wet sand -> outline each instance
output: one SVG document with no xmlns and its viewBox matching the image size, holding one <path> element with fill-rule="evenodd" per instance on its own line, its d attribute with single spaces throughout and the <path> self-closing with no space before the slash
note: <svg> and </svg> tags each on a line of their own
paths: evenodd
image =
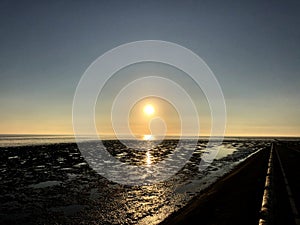
<svg viewBox="0 0 300 225">
<path fill-rule="evenodd" d="M 267 169 L 267 165 L 270 149 L 265 149 L 252 156 L 239 165 L 233 172 L 223 177 L 201 194 L 193 199 L 190 203 L 178 211 L 170 215 L 161 225 L 185 224 L 210 225 L 214 224 L 221 225 L 245 225 L 249 224 L 254 225 L 258 224 L 259 218 L 259 214 L 264 187 L 265 177 Z"/>
<path fill-rule="evenodd" d="M 75 143 L 66 143 L 17 147 L 4 147 L 0 148 L 1 153 L 0 158 L 0 224 L 139 224 L 158 224 L 173 212 L 177 211 L 185 205 L 204 188 L 204 182 L 208 185 L 231 170 L 231 168 L 251 154 L 270 145 L 270 140 L 252 140 L 231 140 L 224 142 L 222 147 L 226 150 L 204 171 L 199 171 L 198 167 L 202 154 L 205 154 L 205 142 L 199 141 L 197 148 L 190 160 L 177 174 L 166 181 L 151 185 L 137 186 L 126 186 L 114 183 L 101 176 L 91 169 L 85 161 Z M 139 151 L 133 151 L 114 141 L 107 141 L 105 144 L 108 151 L 121 161 L 138 165 L 145 161 L 146 153 Z M 163 144 L 150 151 L 154 163 L 160 160 L 169 153 L 172 146 L 176 146 L 176 141 L 166 140 Z M 223 207 L 222 201 L 218 207 Z M 237 194 L 243 190 L 236 190 Z M 224 195 L 221 190 L 220 197 Z"/>
</svg>

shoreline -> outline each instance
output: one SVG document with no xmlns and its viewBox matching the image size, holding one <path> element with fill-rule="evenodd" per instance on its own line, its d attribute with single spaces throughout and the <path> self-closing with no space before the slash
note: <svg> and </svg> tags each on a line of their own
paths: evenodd
<svg viewBox="0 0 300 225">
<path fill-rule="evenodd" d="M 184 207 L 168 216 L 160 225 L 183 224 L 203 224 L 207 225 L 218 224 L 218 225 L 225 224 L 237 225 L 244 224 L 257 224 L 259 219 L 259 214 L 264 187 L 264 180 L 267 170 L 267 162 L 269 154 L 269 148 L 265 148 L 245 160 L 235 167 L 232 171 L 218 179 L 217 181 L 205 189 L 197 196 L 193 199 Z"/>
</svg>

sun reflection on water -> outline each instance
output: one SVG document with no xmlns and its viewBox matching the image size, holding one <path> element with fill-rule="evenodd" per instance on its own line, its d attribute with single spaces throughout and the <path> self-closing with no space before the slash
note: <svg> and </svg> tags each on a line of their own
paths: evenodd
<svg viewBox="0 0 300 225">
<path fill-rule="evenodd" d="M 147 151 L 146 154 L 146 162 L 149 167 L 152 163 L 151 157 L 152 157 L 149 151 Z"/>
<path fill-rule="evenodd" d="M 154 140 L 154 139 L 153 135 L 144 135 L 143 138 L 143 140 L 150 141 L 150 140 Z"/>
</svg>

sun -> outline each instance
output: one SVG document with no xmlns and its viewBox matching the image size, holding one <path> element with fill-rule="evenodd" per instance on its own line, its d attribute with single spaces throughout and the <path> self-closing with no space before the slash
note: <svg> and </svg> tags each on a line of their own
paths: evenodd
<svg viewBox="0 0 300 225">
<path fill-rule="evenodd" d="M 155 110 L 153 106 L 151 104 L 147 104 L 144 108 L 143 110 L 145 114 L 149 116 L 154 114 Z"/>
</svg>

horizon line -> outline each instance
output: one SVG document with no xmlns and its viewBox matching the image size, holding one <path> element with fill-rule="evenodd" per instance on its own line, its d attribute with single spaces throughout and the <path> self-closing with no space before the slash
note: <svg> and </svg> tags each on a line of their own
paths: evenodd
<svg viewBox="0 0 300 225">
<path fill-rule="evenodd" d="M 31 135 L 40 136 L 76 136 L 72 133 L 68 133 L 66 134 L 60 133 L 62 134 L 44 133 L 38 133 L 40 134 L 34 133 L 0 133 L 0 136 L 9 135 L 7 136 L 20 135 L 27 136 Z M 225 135 L 222 137 L 287 137 L 300 138 L 300 135 Z M 182 135 L 182 137 L 221 137 L 223 136 L 219 136 L 201 135 Z M 98 136 L 109 137 L 114 136 L 116 135 L 110 134 L 104 135 L 102 134 Z M 164 137 L 180 137 L 180 135 L 167 135 Z M 82 136 L 90 136 L 87 134 L 85 135 L 79 135 Z"/>
</svg>

